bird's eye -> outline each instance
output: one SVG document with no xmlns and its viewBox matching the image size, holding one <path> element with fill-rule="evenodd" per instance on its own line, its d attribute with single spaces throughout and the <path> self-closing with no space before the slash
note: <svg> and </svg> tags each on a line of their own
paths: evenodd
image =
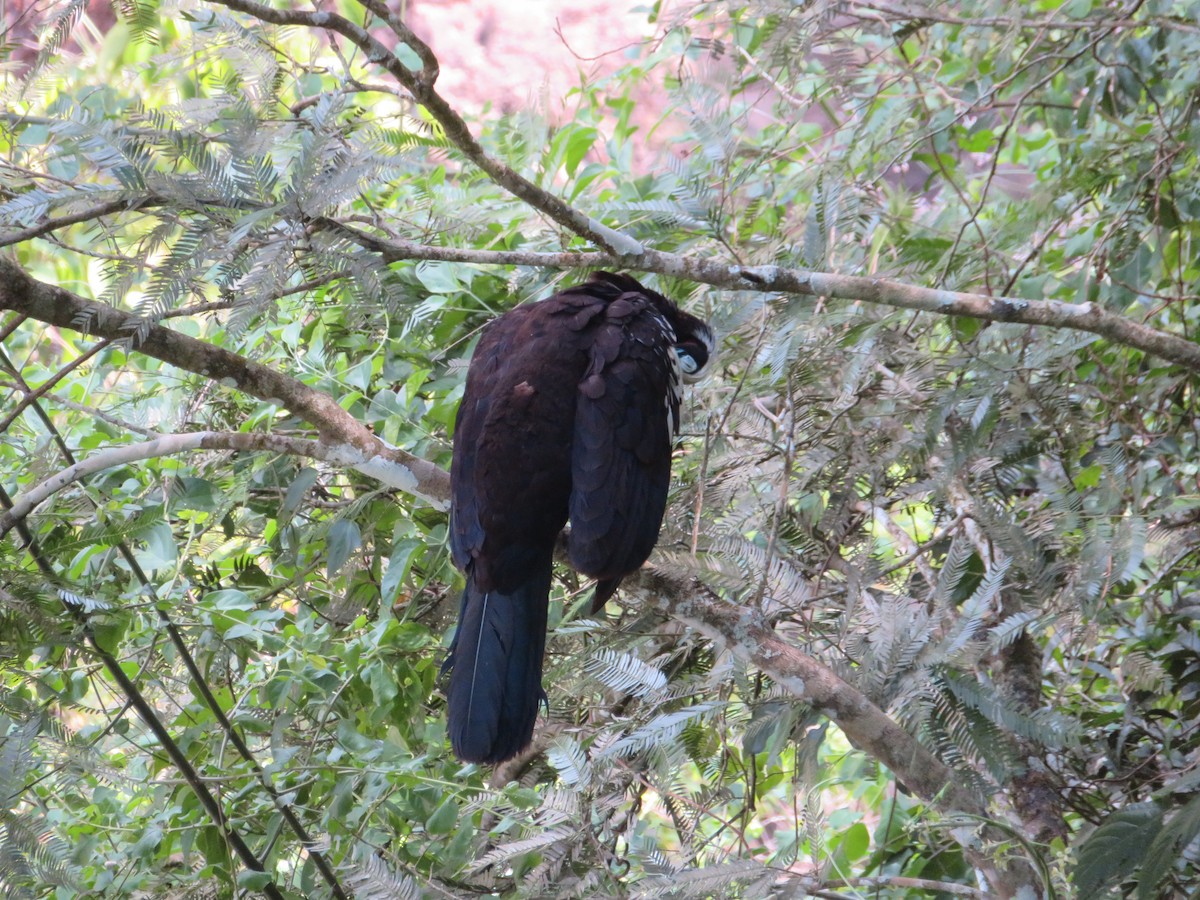
<svg viewBox="0 0 1200 900">
<path fill-rule="evenodd" d="M 681 371 L 687 375 L 695 374 L 700 368 L 700 366 L 694 357 L 685 349 L 681 346 L 676 346 L 675 351 L 679 361 Z"/>
</svg>

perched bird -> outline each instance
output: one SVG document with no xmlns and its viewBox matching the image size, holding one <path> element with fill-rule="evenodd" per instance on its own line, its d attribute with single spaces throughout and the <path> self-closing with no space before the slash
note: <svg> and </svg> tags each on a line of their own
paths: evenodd
<svg viewBox="0 0 1200 900">
<path fill-rule="evenodd" d="M 494 764 L 510 758 L 530 743 L 540 699 L 548 600 L 556 538 L 570 518 L 569 557 L 574 569 L 597 580 L 592 609 L 599 610 L 621 581 L 645 562 L 657 540 L 666 503 L 674 436 L 678 429 L 682 381 L 698 378 L 714 351 L 714 336 L 708 325 L 626 275 L 598 271 L 591 280 L 536 303 L 516 307 L 485 326 L 473 356 L 456 422 L 453 446 L 450 543 L 454 560 L 467 576 L 457 630 L 448 658 L 448 726 L 453 750 L 460 760 Z"/>
</svg>

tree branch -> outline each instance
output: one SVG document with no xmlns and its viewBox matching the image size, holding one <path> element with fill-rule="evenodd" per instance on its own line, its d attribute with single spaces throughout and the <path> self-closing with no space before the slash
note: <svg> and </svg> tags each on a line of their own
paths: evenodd
<svg viewBox="0 0 1200 900">
<path fill-rule="evenodd" d="M 507 265 L 530 265 L 559 268 L 613 266 L 677 277 L 731 290 L 752 290 L 823 296 L 946 315 L 1085 331 L 1178 364 L 1200 374 L 1200 346 L 1184 338 L 1157 330 L 1112 313 L 1093 303 L 1072 304 L 924 288 L 884 279 L 832 274 L 772 265 L 749 267 L 655 251 L 589 217 L 487 154 L 462 119 L 433 88 L 439 69 L 435 54 L 380 0 L 363 0 L 363 5 L 382 19 L 402 43 L 410 47 L 422 62 L 421 70 L 412 71 L 365 28 L 333 13 L 271 8 L 254 0 L 211 0 L 217 4 L 277 25 L 300 25 L 339 33 L 365 52 L 369 60 L 387 70 L 442 127 L 448 139 L 471 161 L 502 187 L 558 223 L 603 249 L 601 253 L 546 253 L 473 251 L 423 245 L 406 241 L 380 239 L 325 217 L 314 222 L 316 227 L 339 234 L 381 254 L 386 260 L 423 259 Z M 43 223 L 9 239 L 38 236 L 62 226 L 129 207 L 129 201 L 113 201 L 87 211 Z M 358 434 L 364 450 L 373 441 Z M 317 425 L 307 414 L 288 407 Z"/>
<path fill-rule="evenodd" d="M 341 445 L 330 445 L 315 441 L 258 433 L 220 432 L 203 431 L 168 435 L 144 442 L 107 448 L 67 467 L 14 498 L 10 509 L 0 514 L 0 538 L 4 537 L 18 522 L 28 516 L 39 505 L 59 491 L 98 472 L 137 461 L 199 450 L 230 450 L 246 452 L 271 452 L 309 457 L 358 469 L 373 477 L 379 477 L 369 466 L 347 461 L 358 456 Z M 437 468 L 441 480 L 448 482 L 448 476 Z M 404 490 L 403 485 L 390 484 Z"/>
<path fill-rule="evenodd" d="M 139 352 L 285 408 L 314 426 L 320 435 L 326 460 L 354 468 L 388 485 L 423 498 L 436 506 L 444 507 L 449 495 L 447 474 L 436 465 L 398 449 L 387 446 L 329 397 L 274 369 L 248 361 L 237 354 L 159 326 L 105 304 L 83 298 L 64 289 L 35 280 L 12 261 L 0 257 L 0 309 L 8 309 L 38 321 L 111 339 L 128 341 Z"/>
<path fill-rule="evenodd" d="M 413 34 L 399 18 L 387 12 L 384 3 L 373 0 L 363 5 L 381 16 L 401 41 L 422 59 L 423 69 L 413 72 L 398 57 L 364 28 L 335 13 L 273 8 L 251 0 L 211 0 L 214 4 L 248 14 L 265 22 L 278 25 L 296 25 L 339 33 L 364 52 L 368 60 L 388 71 L 439 124 L 447 137 L 463 155 L 502 187 L 574 233 L 615 255 L 637 259 L 645 250 L 639 242 L 578 211 L 556 196 L 542 189 L 487 153 L 475 138 L 464 120 L 434 88 L 438 71 L 436 58 L 428 46 Z"/>
<path fill-rule="evenodd" d="M 105 667 L 124 695 L 162 747 L 194 793 L 215 827 L 219 829 L 242 863 L 248 870 L 268 874 L 268 881 L 258 889 L 271 900 L 284 900 L 284 896 L 263 863 L 248 845 L 232 822 L 226 817 L 223 809 L 203 778 L 171 735 L 154 708 L 123 668 L 121 662 L 100 644 L 84 609 L 63 599 L 63 603 L 73 618 L 82 628 L 87 645 Z M 41 572 L 53 585 L 59 578 L 31 533 L 19 519 L 16 526 L 28 552 Z M 11 509 L 11 499 L 0 485 L 0 508 Z"/>
<path fill-rule="evenodd" d="M 166 630 L 171 641 L 193 680 L 194 688 L 204 701 L 235 748 L 252 767 L 276 808 L 305 848 L 337 900 L 349 900 L 332 866 L 306 830 L 289 801 L 276 790 L 269 775 L 258 762 L 214 695 L 181 633 L 165 610 L 156 602 L 154 606 L 160 623 Z M 159 595 L 155 584 L 149 579 L 126 542 L 118 540 L 115 546 L 144 591 L 157 601 Z M 51 433 L 66 461 L 74 468 L 78 461 L 35 396 L 31 402 L 46 429 Z M 11 370 L 20 387 L 28 397 L 34 394 L 4 351 L 0 348 L 0 364 Z M 13 519 L 31 554 L 41 555 L 21 517 Z M 273 436 L 245 435 L 234 433 L 234 442 L 240 450 L 244 438 L 265 438 L 271 443 Z M 23 500 L 14 503 L 5 495 L 3 504 L 9 512 Z M 53 568 L 48 560 L 41 560 L 39 564 L 45 572 Z M 7 530 L 0 521 L 0 537 Z M 102 516 L 101 508 L 93 502 L 96 512 Z M 129 703 L 133 704 L 134 698 L 128 697 Z"/>
<path fill-rule="evenodd" d="M 0 247 L 21 243 L 49 233 L 61 228 L 95 219 L 118 212 L 124 211 L 136 206 L 136 202 L 126 198 L 117 198 L 71 214 L 44 220 L 38 224 L 21 230 L 0 234 Z"/>
<path fill-rule="evenodd" d="M 1002 297 L 913 286 L 882 278 L 841 275 L 772 265 L 755 267 L 725 264 L 711 259 L 682 256 L 646 248 L 638 258 L 593 252 L 484 251 L 432 246 L 404 240 L 383 239 L 329 219 L 317 219 L 313 225 L 338 234 L 380 254 L 388 262 L 403 260 L 436 260 L 492 265 L 515 265 L 562 268 L 621 267 L 675 277 L 730 290 L 749 290 L 829 297 L 919 311 L 991 321 L 1063 328 L 1090 333 L 1178 364 L 1195 373 L 1200 373 L 1200 345 L 1178 336 L 1151 328 L 1114 314 L 1091 302 L 1080 304 Z"/>
<path fill-rule="evenodd" d="M 652 250 L 583 214 L 486 153 L 461 118 L 436 91 L 437 57 L 379 0 L 363 0 L 366 7 L 381 16 L 401 42 L 410 47 L 422 61 L 422 71 L 413 73 L 398 57 L 363 28 L 334 13 L 274 9 L 252 0 L 211 0 L 215 3 L 274 24 L 320 28 L 341 34 L 365 52 L 370 61 L 384 67 L 443 128 L 448 139 L 495 182 L 563 226 L 605 250 L 605 254 L 551 254 L 555 256 L 589 257 L 591 261 L 569 265 L 613 265 L 682 278 L 734 290 L 754 290 L 834 297 L 921 311 L 1002 322 L 1061 327 L 1089 332 L 1118 343 L 1137 348 L 1200 373 L 1200 347 L 1187 340 L 1114 315 L 1091 302 L 1073 304 L 981 295 L 917 287 L 883 279 L 830 274 L 770 265 L 746 267 Z M 561 266 L 566 263 L 520 263 Z M 397 256 L 401 258 L 450 258 Z"/>
<path fill-rule="evenodd" d="M 627 591 L 642 593 L 642 603 L 663 609 L 665 613 L 726 647 L 732 654 L 770 676 L 775 683 L 835 722 L 854 746 L 886 765 L 905 787 L 928 804 L 947 813 L 959 812 L 978 820 L 988 821 L 989 815 L 985 802 L 963 785 L 955 773 L 860 692 L 821 663 L 784 641 L 757 611 L 728 605 L 711 596 L 703 586 L 671 578 L 652 568 L 643 568 L 634 579 L 626 579 L 622 586 Z M 1041 895 L 1035 871 L 1023 860 L 1011 860 L 1008 870 L 1001 870 L 993 857 L 964 844 L 964 849 L 974 865 L 985 873 L 995 896 L 1016 897 L 1024 886 L 1033 890 L 1032 897 Z M 1007 840 L 1008 835 L 985 825 L 985 836 L 998 842 Z"/>
</svg>

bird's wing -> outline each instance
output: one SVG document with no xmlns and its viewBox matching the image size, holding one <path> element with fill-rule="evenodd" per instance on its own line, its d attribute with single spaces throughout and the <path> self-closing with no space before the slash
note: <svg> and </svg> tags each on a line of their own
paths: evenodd
<svg viewBox="0 0 1200 900">
<path fill-rule="evenodd" d="M 594 328 L 589 365 L 577 391 L 571 463 L 570 560 L 578 571 L 602 580 L 597 599 L 603 603 L 602 593 L 610 594 L 621 577 L 636 570 L 647 559 L 657 539 L 668 493 L 673 436 L 678 424 L 678 384 L 673 365 L 672 332 L 666 321 L 639 296 L 627 294 L 607 306 L 604 320 Z"/>
<path fill-rule="evenodd" d="M 451 476 L 452 502 L 450 541 L 455 562 L 461 569 L 473 568 L 480 590 L 510 590 L 523 583 L 531 567 L 540 563 L 566 522 L 570 487 L 570 444 L 575 412 L 575 388 L 588 361 L 577 345 L 576 309 L 555 300 L 516 308 L 487 326 L 476 348 L 457 415 Z"/>
<path fill-rule="evenodd" d="M 451 552 L 457 566 L 465 571 L 473 555 L 483 547 L 484 533 L 480 506 L 485 500 L 478 492 L 479 447 L 492 402 L 492 394 L 484 388 L 494 381 L 506 358 L 502 348 L 511 343 L 517 322 L 511 317 L 499 317 L 485 328 L 475 348 L 463 397 L 456 414 L 454 436 L 454 453 L 451 472 L 452 497 L 449 536 Z"/>
</svg>

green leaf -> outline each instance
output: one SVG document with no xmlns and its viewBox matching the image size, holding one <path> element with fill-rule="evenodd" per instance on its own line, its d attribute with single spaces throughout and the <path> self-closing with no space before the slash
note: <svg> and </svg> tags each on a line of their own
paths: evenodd
<svg viewBox="0 0 1200 900">
<path fill-rule="evenodd" d="M 311 467 L 305 467 L 298 472 L 289 486 L 279 510 L 278 517 L 284 522 L 290 519 L 299 507 L 305 495 L 318 479 L 318 472 Z"/>
<path fill-rule="evenodd" d="M 1149 848 L 1162 827 L 1163 817 L 1162 811 L 1156 803 L 1137 803 L 1112 813 L 1088 838 L 1078 850 L 1073 879 L 1080 897 L 1094 897 L 1110 886 L 1130 876 L 1143 861 Z"/>
<path fill-rule="evenodd" d="M 178 556 L 178 549 L 172 528 L 167 523 L 163 522 L 148 530 L 143 536 L 146 543 L 146 554 L 143 554 L 143 564 L 153 569 L 157 569 L 175 562 Z"/>
<path fill-rule="evenodd" d="M 344 519 L 334 522 L 329 531 L 327 539 L 327 575 L 332 578 L 342 567 L 346 562 L 351 554 L 361 546 L 361 533 L 357 524 L 350 520 Z"/>
<path fill-rule="evenodd" d="M 1178 861 L 1182 853 L 1200 833 L 1200 794 L 1192 798 L 1183 808 L 1176 812 L 1158 834 L 1146 853 L 1138 875 L 1138 900 L 1151 900 L 1158 895 L 1157 887 Z"/>
<path fill-rule="evenodd" d="M 448 834 L 452 832 L 458 819 L 459 811 L 458 805 L 453 798 L 449 797 L 429 816 L 425 823 L 426 831 L 432 834 Z"/>
<path fill-rule="evenodd" d="M 270 873 L 244 869 L 237 874 L 237 884 L 239 888 L 246 890 L 260 891 L 268 885 L 272 883 L 273 879 Z"/>
<path fill-rule="evenodd" d="M 381 593 L 382 601 L 387 607 L 395 603 L 400 589 L 410 570 L 418 551 L 424 548 L 425 542 L 410 538 L 396 542 L 388 562 L 388 566 L 381 583 Z"/>
<path fill-rule="evenodd" d="M 147 825 L 130 849 L 130 854 L 145 860 L 149 860 L 161 841 L 164 833 L 161 825 L 155 821 Z"/>
<path fill-rule="evenodd" d="M 204 512 L 213 511 L 217 505 L 216 494 L 213 483 L 205 479 L 185 476 L 181 476 L 178 480 L 177 492 L 174 497 L 174 507 Z"/>
<path fill-rule="evenodd" d="M 456 294 L 462 290 L 462 284 L 457 275 L 457 266 L 445 263 L 422 263 L 416 267 L 415 274 L 425 288 L 432 294 Z"/>
<path fill-rule="evenodd" d="M 990 129 L 982 128 L 972 133 L 958 138 L 959 147 L 968 152 L 983 152 L 989 150 L 995 142 L 995 133 Z"/>
<path fill-rule="evenodd" d="M 1076 488 L 1081 491 L 1096 487 L 1099 483 L 1104 471 L 1104 467 L 1101 464 L 1092 465 L 1080 470 L 1073 480 Z"/>
<path fill-rule="evenodd" d="M 125 616 L 108 614 L 93 621 L 91 626 L 94 639 L 100 648 L 113 655 L 119 655 L 121 642 L 126 636 L 128 621 Z"/>
<path fill-rule="evenodd" d="M 870 848 L 870 834 L 865 824 L 861 822 L 856 822 L 844 830 L 838 848 L 840 853 L 849 863 L 862 858 Z"/>
<path fill-rule="evenodd" d="M 216 826 L 204 824 L 194 834 L 197 848 L 209 864 L 222 869 L 228 860 L 229 849 L 223 834 Z"/>
<path fill-rule="evenodd" d="M 246 611 L 255 609 L 257 605 L 253 599 L 243 591 L 235 589 L 221 589 L 223 590 L 212 591 L 204 595 L 205 602 L 216 609 L 226 611 L 242 610 Z"/>
<path fill-rule="evenodd" d="M 390 667 L 380 660 L 376 659 L 369 663 L 361 674 L 370 687 L 372 702 L 376 708 L 387 709 L 398 693 L 396 680 Z"/>
<path fill-rule="evenodd" d="M 591 127 L 575 127 L 572 131 L 567 142 L 564 157 L 564 164 L 568 175 L 573 176 L 582 160 L 598 138 L 598 131 Z"/>
</svg>

